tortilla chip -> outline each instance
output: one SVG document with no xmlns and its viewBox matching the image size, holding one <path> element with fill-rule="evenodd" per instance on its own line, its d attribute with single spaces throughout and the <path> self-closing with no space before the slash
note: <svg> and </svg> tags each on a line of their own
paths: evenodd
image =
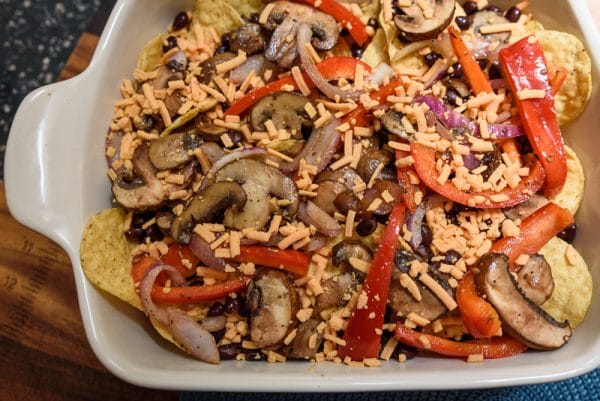
<svg viewBox="0 0 600 401">
<path fill-rule="evenodd" d="M 132 257 L 131 252 L 132 246 L 127 240 L 122 229 L 127 214 L 122 208 L 111 208 L 95 214 L 90 220 L 84 231 L 80 248 L 81 262 L 83 270 L 89 281 L 97 287 L 124 301 L 143 312 L 143 308 L 139 296 L 136 292 L 131 273 Z M 152 324 L 162 337 L 177 345 L 169 331 L 164 328 L 151 319 Z"/>
<path fill-rule="evenodd" d="M 585 179 L 583 168 L 575 152 L 567 146 L 565 147 L 567 158 L 567 178 L 564 186 L 560 193 L 553 198 L 551 200 L 558 205 L 570 211 L 574 216 L 577 211 L 583 198 Z"/>
<path fill-rule="evenodd" d="M 265 7 L 266 3 L 261 0 L 225 0 L 225 2 L 235 10 L 242 16 L 248 17 L 254 13 L 260 13 Z"/>
<path fill-rule="evenodd" d="M 550 264 L 555 285 L 554 291 L 551 296 L 541 307 L 555 319 L 560 322 L 568 320 L 572 328 L 576 328 L 583 320 L 591 303 L 592 295 L 592 278 L 586 263 L 581 255 L 576 251 L 576 263 L 573 267 L 568 263 L 565 257 L 565 253 L 569 244 L 559 238 L 555 237 L 544 246 L 540 252 Z"/>
<path fill-rule="evenodd" d="M 219 36 L 243 26 L 244 21 L 235 8 L 223 0 L 200 0 L 195 2 L 195 7 L 192 14 L 191 28 L 198 24 L 203 28 L 205 35 L 210 35 L 210 29 L 213 28 Z"/>
<path fill-rule="evenodd" d="M 555 96 L 555 103 L 559 124 L 563 125 L 573 120 L 582 113 L 591 95 L 592 85 L 591 60 L 580 40 L 576 37 L 567 33 L 549 30 L 545 30 L 535 33 L 542 46 L 550 73 L 564 67 L 567 71 L 567 77 L 559 92 Z"/>
<path fill-rule="evenodd" d="M 179 117 L 168 127 L 161 132 L 160 136 L 165 136 L 170 134 L 174 130 L 179 128 L 183 126 L 195 118 L 200 112 L 204 112 L 210 110 L 216 106 L 218 102 L 215 98 L 210 97 L 201 102 L 198 106 L 192 109 L 185 114 Z"/>
<path fill-rule="evenodd" d="M 387 42 L 386 35 L 383 29 L 378 29 L 375 35 L 372 39 L 370 43 L 363 54 L 361 60 L 368 64 L 373 68 L 376 68 L 379 64 L 384 63 L 389 63 L 389 56 L 387 46 Z"/>
<path fill-rule="evenodd" d="M 377 19 L 381 9 L 381 2 L 379 1 L 366 1 L 368 2 L 363 2 L 360 6 L 362 12 L 366 17 L 371 18 Z"/>
<path fill-rule="evenodd" d="M 137 67 L 144 71 L 149 72 L 155 69 L 161 62 L 163 55 L 162 47 L 163 41 L 167 35 L 165 34 L 159 34 L 145 45 L 139 55 L 138 60 Z"/>
</svg>

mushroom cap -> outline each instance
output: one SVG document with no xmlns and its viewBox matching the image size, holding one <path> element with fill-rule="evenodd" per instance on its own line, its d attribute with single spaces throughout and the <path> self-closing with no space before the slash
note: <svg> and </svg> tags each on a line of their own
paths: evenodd
<svg viewBox="0 0 600 401">
<path fill-rule="evenodd" d="M 451 23 L 455 8 L 455 0 L 426 0 L 429 4 L 433 12 L 430 18 L 425 17 L 423 10 L 418 5 L 414 4 L 408 7 L 401 7 L 403 14 L 398 14 L 394 17 L 394 21 L 400 32 L 400 36 L 405 40 L 410 41 L 417 41 L 435 38 L 440 33 Z"/>
</svg>

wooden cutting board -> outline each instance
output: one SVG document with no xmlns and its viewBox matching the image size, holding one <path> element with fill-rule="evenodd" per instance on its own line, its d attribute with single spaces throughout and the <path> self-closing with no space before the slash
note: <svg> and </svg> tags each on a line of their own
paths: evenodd
<svg viewBox="0 0 600 401">
<path fill-rule="evenodd" d="M 3 182 L 0 181 L 0 400 L 138 400 L 178 400 L 178 393 L 143 389 L 124 382 L 114 376 L 103 367 L 93 353 L 86 338 L 79 310 L 71 264 L 66 254 L 57 244 L 19 224 L 8 213 Z M 87 67 L 95 49 L 102 26 L 96 27 L 83 34 L 60 75 L 60 79 L 66 79 L 79 73 Z"/>
</svg>

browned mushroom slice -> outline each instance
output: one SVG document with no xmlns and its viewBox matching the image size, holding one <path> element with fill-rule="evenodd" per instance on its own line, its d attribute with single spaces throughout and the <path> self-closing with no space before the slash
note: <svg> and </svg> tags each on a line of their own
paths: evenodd
<svg viewBox="0 0 600 401">
<path fill-rule="evenodd" d="M 173 134 L 151 141 L 149 149 L 149 156 L 150 160 L 155 167 L 161 170 L 174 168 L 180 165 L 188 162 L 194 158 L 190 151 L 198 147 L 202 142 L 201 138 L 191 133 L 180 133 Z"/>
<path fill-rule="evenodd" d="M 296 335 L 290 344 L 284 348 L 283 352 L 289 359 L 308 359 L 313 358 L 322 343 L 323 335 L 317 332 L 317 327 L 320 323 L 320 321 L 315 319 L 310 319 L 304 322 L 303 322 L 298 325 Z M 315 336 L 316 341 L 311 342 L 311 337 Z"/>
<path fill-rule="evenodd" d="M 302 221 L 308 225 L 312 225 L 321 233 L 329 237 L 334 237 L 338 235 L 342 232 L 342 227 L 336 220 L 312 202 L 312 201 L 308 200 L 305 202 L 300 203 L 298 210 L 297 217 Z"/>
<path fill-rule="evenodd" d="M 486 295 L 489 302 L 495 307 L 504 323 L 503 328 L 512 335 L 532 348 L 541 349 L 552 349 L 559 348 L 568 342 L 572 332 L 568 322 L 558 322 L 530 300 L 526 298 L 518 288 L 515 280 L 508 269 L 508 259 L 506 255 L 490 253 L 485 255 L 480 259 L 479 266 L 480 271 L 477 277 L 478 286 Z"/>
<path fill-rule="evenodd" d="M 252 228 L 259 230 L 265 226 L 269 219 L 272 209 L 270 197 L 275 196 L 281 199 L 286 199 L 289 203 L 286 209 L 286 214 L 291 217 L 296 214 L 299 202 L 298 195 L 294 182 L 277 169 L 255 160 L 243 159 L 231 163 L 225 166 L 218 171 L 215 177 L 216 181 L 232 181 L 242 185 L 248 200 L 242 211 L 237 212 L 229 209 L 225 214 L 224 224 L 229 227 L 233 227 L 237 229 Z"/>
<path fill-rule="evenodd" d="M 323 292 L 316 297 L 314 309 L 315 315 L 319 315 L 322 311 L 339 306 L 350 300 L 352 289 L 359 283 L 352 273 L 347 272 L 333 277 L 322 283 Z"/>
<path fill-rule="evenodd" d="M 193 228 L 197 223 L 212 221 L 224 211 L 228 209 L 235 210 L 240 210 L 246 202 L 247 197 L 245 192 L 240 185 L 230 182 L 221 182 L 213 184 L 201 193 L 194 197 L 185 210 L 178 216 L 173 221 L 171 225 L 171 234 L 177 243 L 188 244 L 190 241 Z"/>
<path fill-rule="evenodd" d="M 554 282 L 550 266 L 543 255 L 536 254 L 531 256 L 526 264 L 519 270 L 517 282 L 519 288 L 527 298 L 538 305 L 542 305 L 551 296 L 554 289 Z"/>
<path fill-rule="evenodd" d="M 298 310 L 298 297 L 293 282 L 287 274 L 281 271 L 270 269 L 260 269 L 255 275 L 248 287 L 247 294 L 248 305 L 250 310 L 250 338 L 260 349 L 275 349 L 279 347 L 285 337 L 296 326 L 295 316 Z"/>
<path fill-rule="evenodd" d="M 345 167 L 334 171 L 329 170 L 325 170 L 315 177 L 314 182 L 318 184 L 328 181 L 338 182 L 343 184 L 347 189 L 350 189 L 359 182 L 359 174 L 353 169 L 349 167 Z"/>
<path fill-rule="evenodd" d="M 524 219 L 549 202 L 549 200 L 543 195 L 539 194 L 535 194 L 526 201 L 518 205 L 508 209 L 503 210 L 504 214 L 510 219 L 515 220 L 522 220 Z"/>
<path fill-rule="evenodd" d="M 283 129 L 290 133 L 294 138 L 302 138 L 302 127 L 311 127 L 312 121 L 305 110 L 305 105 L 310 102 L 307 98 L 301 95 L 292 93 L 283 92 L 268 96 L 260 100 L 253 108 L 250 115 L 252 126 L 256 131 L 266 131 L 265 122 L 272 119 L 274 127 L 278 130 Z"/>
<path fill-rule="evenodd" d="M 112 191 L 117 202 L 127 209 L 140 211 L 154 208 L 159 206 L 166 200 L 166 191 L 164 190 L 160 181 L 156 176 L 157 170 L 150 161 L 148 155 L 148 146 L 144 144 L 137 147 L 134 152 L 133 159 L 133 165 L 135 174 L 137 179 L 128 180 L 124 174 L 120 174 L 114 182 L 112 186 Z"/>
<path fill-rule="evenodd" d="M 402 201 L 403 190 L 398 183 L 387 180 L 379 180 L 379 179 L 374 182 L 373 186 L 365 191 L 362 199 L 359 201 L 357 213 L 362 216 L 366 215 L 371 212 L 378 215 L 386 215 L 392 212 L 395 205 Z M 386 192 L 394 199 L 389 202 L 383 200 L 383 193 Z M 378 205 L 373 211 L 373 202 L 377 200 Z"/>
<path fill-rule="evenodd" d="M 160 90 L 168 88 L 168 83 L 172 81 L 183 80 L 183 73 L 179 71 L 174 71 L 166 65 L 160 65 L 157 69 L 158 72 L 157 77 L 150 82 L 154 89 Z M 184 101 L 184 97 L 177 91 L 174 92 L 166 96 L 164 100 L 165 105 L 171 117 L 176 115 Z"/>
<path fill-rule="evenodd" d="M 236 57 L 236 54 L 229 52 L 225 52 L 214 56 L 206 60 L 200 64 L 200 74 L 198 77 L 199 82 L 207 85 L 211 82 L 213 78 L 216 73 L 216 65 L 217 65 L 230 60 Z"/>
<path fill-rule="evenodd" d="M 394 21 L 400 32 L 400 36 L 407 41 L 417 41 L 434 38 L 446 28 L 450 23 L 454 14 L 455 6 L 455 0 L 424 0 L 419 3 L 424 3 L 427 7 L 421 8 L 421 6 L 413 3 L 410 7 L 401 7 L 402 13 L 398 14 L 394 17 Z"/>
<path fill-rule="evenodd" d="M 395 179 L 395 176 L 391 172 L 392 163 L 394 159 L 393 155 L 388 151 L 384 149 L 378 149 L 375 147 L 371 147 L 362 154 L 357 167 L 357 172 L 365 182 L 369 181 L 378 168 L 382 168 L 382 169 L 376 178 L 391 179 Z M 383 168 L 379 166 L 383 163 Z"/>
<path fill-rule="evenodd" d="M 332 249 L 332 259 L 333 265 L 351 269 L 353 268 L 350 258 L 354 258 L 367 263 L 371 262 L 373 258 L 373 253 L 371 249 L 361 242 L 353 240 L 345 240 L 335 245 Z"/>
<path fill-rule="evenodd" d="M 260 25 L 253 23 L 246 23 L 231 35 L 230 44 L 230 50 L 235 53 L 237 53 L 239 49 L 243 51 L 249 56 L 261 52 L 265 46 L 265 42 L 262 34 Z"/>
<path fill-rule="evenodd" d="M 402 121 L 404 114 L 392 109 L 387 112 L 380 117 L 380 120 L 383 126 L 388 132 L 401 138 L 410 141 L 414 139 L 414 135 L 407 132 L 404 125 Z"/>
</svg>

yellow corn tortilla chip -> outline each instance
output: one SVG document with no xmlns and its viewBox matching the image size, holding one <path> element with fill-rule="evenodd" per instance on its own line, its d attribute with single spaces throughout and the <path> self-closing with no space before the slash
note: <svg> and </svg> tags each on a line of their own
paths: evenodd
<svg viewBox="0 0 600 401">
<path fill-rule="evenodd" d="M 363 61 L 368 64 L 373 68 L 375 68 L 379 65 L 383 63 L 389 63 L 389 58 L 387 46 L 387 41 L 385 33 L 383 29 L 378 29 L 375 35 L 372 39 L 370 44 L 367 47 L 361 59 Z"/>
<path fill-rule="evenodd" d="M 578 117 L 583 111 L 591 95 L 592 85 L 591 61 L 581 41 L 576 37 L 567 33 L 549 30 L 543 30 L 536 33 L 537 37 L 542 45 L 550 73 L 564 67 L 567 71 L 567 77 L 559 92 L 555 96 L 555 106 L 560 126 L 564 125 Z"/>
<path fill-rule="evenodd" d="M 162 44 L 167 34 L 159 34 L 147 43 L 143 48 L 139 55 L 138 60 L 137 67 L 142 70 L 148 72 L 153 70 L 160 64 L 163 55 L 162 48 Z"/>
<path fill-rule="evenodd" d="M 560 193 L 553 198 L 551 200 L 558 205 L 570 211 L 574 216 L 577 211 L 583 198 L 585 179 L 583 168 L 575 152 L 567 146 L 565 146 L 567 158 L 567 178 L 564 186 Z"/>
<path fill-rule="evenodd" d="M 568 320 L 572 328 L 576 328 L 583 320 L 591 303 L 592 295 L 592 278 L 585 261 L 581 255 L 575 251 L 577 262 L 573 266 L 568 263 L 565 256 L 566 249 L 570 245 L 559 238 L 555 237 L 544 246 L 540 252 L 550 264 L 555 285 L 554 291 L 551 296 L 542 306 L 545 311 L 558 321 Z"/>
<path fill-rule="evenodd" d="M 191 27 L 193 27 L 198 23 L 203 30 L 205 35 L 210 35 L 210 29 L 213 28 L 219 36 L 236 29 L 243 25 L 244 21 L 236 9 L 225 1 L 221 0 L 200 0 L 195 2 L 195 7 L 192 14 Z"/>
<path fill-rule="evenodd" d="M 83 270 L 89 281 L 97 287 L 124 301 L 143 312 L 143 308 L 139 296 L 136 292 L 131 273 L 132 258 L 131 251 L 132 247 L 126 238 L 122 229 L 127 213 L 121 208 L 111 208 L 93 215 L 84 231 L 80 247 L 80 259 Z M 169 331 L 164 328 L 151 319 L 152 324 L 162 337 L 177 345 Z"/>
<path fill-rule="evenodd" d="M 239 15 L 248 17 L 254 13 L 260 13 L 265 7 L 266 3 L 261 0 L 225 0 L 225 2 L 235 10 L 236 10 Z M 204 1 L 200 0 L 198 1 Z"/>
<path fill-rule="evenodd" d="M 183 126 L 195 118 L 199 113 L 207 111 L 215 107 L 218 103 L 216 99 L 209 97 L 203 101 L 196 107 L 192 109 L 185 114 L 179 117 L 168 127 L 162 131 L 160 135 L 163 136 L 169 135 L 172 131 L 179 128 Z"/>
</svg>

